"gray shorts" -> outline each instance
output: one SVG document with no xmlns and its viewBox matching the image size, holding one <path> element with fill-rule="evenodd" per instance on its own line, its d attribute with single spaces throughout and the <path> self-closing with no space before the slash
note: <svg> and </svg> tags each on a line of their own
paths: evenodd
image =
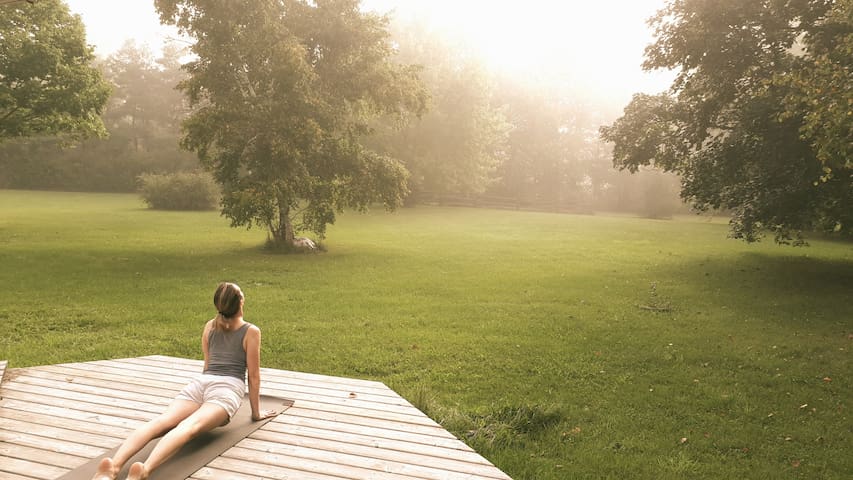
<svg viewBox="0 0 853 480">
<path fill-rule="evenodd" d="M 200 404 L 209 403 L 221 406 L 227 412 L 229 421 L 239 408 L 245 393 L 245 385 L 243 381 L 235 377 L 217 375 L 203 374 L 193 380 L 182 389 L 175 399 L 188 400 Z"/>
</svg>

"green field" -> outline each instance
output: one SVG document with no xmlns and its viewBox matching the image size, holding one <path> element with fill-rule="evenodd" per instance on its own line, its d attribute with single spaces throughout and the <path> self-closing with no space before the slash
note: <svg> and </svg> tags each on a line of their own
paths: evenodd
<svg viewBox="0 0 853 480">
<path fill-rule="evenodd" d="M 363 215 L 345 213 L 329 231 L 326 253 L 282 256 L 264 252 L 265 231 L 233 229 L 215 212 L 160 212 L 147 210 L 136 196 L 0 191 L 0 355 L 14 367 L 158 354 L 200 358 L 198 338 L 204 321 L 212 316 L 211 293 L 221 279 L 240 283 L 246 294 L 246 317 L 263 329 L 262 363 L 268 367 L 384 381 L 516 479 L 629 478 L 771 478 L 841 479 L 853 472 L 853 382 L 850 355 L 853 344 L 853 244 L 818 239 L 803 249 L 728 240 L 725 220 L 693 217 L 664 222 L 636 218 L 424 207 Z"/>
</svg>

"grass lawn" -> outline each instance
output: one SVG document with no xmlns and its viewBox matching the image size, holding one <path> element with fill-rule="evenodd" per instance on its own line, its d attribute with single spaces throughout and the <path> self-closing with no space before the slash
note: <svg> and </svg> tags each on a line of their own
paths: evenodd
<svg viewBox="0 0 853 480">
<path fill-rule="evenodd" d="M 813 239 L 807 248 L 781 247 L 769 241 L 754 245 L 726 239 L 726 222 L 691 217 L 673 221 L 432 207 L 342 216 L 329 231 L 326 254 L 281 256 L 263 252 L 265 231 L 231 229 L 218 212 L 150 212 L 136 196 L 8 191 L 0 191 L 0 357 L 15 367 L 158 354 L 200 358 L 199 337 L 203 323 L 213 315 L 212 293 L 219 280 L 237 281 L 247 293 L 246 317 L 263 329 L 262 364 L 269 367 L 384 381 L 516 479 L 848 478 L 853 469 L 853 368 L 853 244 Z"/>
</svg>

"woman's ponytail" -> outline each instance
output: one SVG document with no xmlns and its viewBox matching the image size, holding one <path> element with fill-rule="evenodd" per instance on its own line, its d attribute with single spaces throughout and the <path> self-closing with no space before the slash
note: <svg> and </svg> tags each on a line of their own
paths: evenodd
<svg viewBox="0 0 853 480">
<path fill-rule="evenodd" d="M 218 285 L 214 295 L 214 304 L 218 313 L 215 324 L 215 329 L 220 330 L 229 319 L 234 316 L 240 311 L 242 296 L 240 289 L 236 284 L 223 282 Z"/>
</svg>

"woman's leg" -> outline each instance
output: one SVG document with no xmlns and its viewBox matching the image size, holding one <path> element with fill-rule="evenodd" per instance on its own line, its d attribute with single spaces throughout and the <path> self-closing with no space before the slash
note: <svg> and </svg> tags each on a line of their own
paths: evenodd
<svg viewBox="0 0 853 480">
<path fill-rule="evenodd" d="M 184 445 L 199 434 L 209 431 L 224 424 L 228 419 L 228 415 L 224 408 L 218 405 L 210 403 L 205 403 L 188 417 L 183 420 L 166 434 L 158 443 L 144 463 L 136 462 L 131 467 L 127 480 L 145 480 L 150 473 L 178 451 Z"/>
<path fill-rule="evenodd" d="M 134 431 L 122 444 L 112 458 L 106 458 L 101 461 L 97 472 L 92 480 L 114 480 L 125 463 L 153 439 L 161 436 L 176 426 L 183 420 L 189 417 L 200 408 L 201 404 L 187 400 L 176 399 L 170 405 L 165 412 Z"/>
</svg>

